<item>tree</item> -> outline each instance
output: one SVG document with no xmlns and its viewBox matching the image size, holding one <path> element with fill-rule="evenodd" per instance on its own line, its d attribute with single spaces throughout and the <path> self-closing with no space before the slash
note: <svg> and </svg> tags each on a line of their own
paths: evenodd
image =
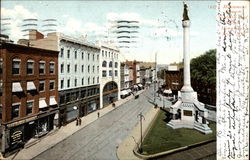
<svg viewBox="0 0 250 160">
<path fill-rule="evenodd" d="M 206 52 L 202 55 L 196 58 L 192 59 L 190 65 L 192 81 L 197 81 L 195 82 L 199 83 L 203 84 L 207 86 L 211 86 L 215 87 L 216 85 L 216 49 L 213 49 Z"/>
</svg>

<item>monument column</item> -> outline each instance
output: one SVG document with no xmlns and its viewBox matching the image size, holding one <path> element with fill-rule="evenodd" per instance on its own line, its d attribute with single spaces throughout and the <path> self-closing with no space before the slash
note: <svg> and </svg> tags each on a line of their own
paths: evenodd
<svg viewBox="0 0 250 160">
<path fill-rule="evenodd" d="M 184 67 L 184 84 L 181 90 L 181 91 L 185 92 L 189 92 L 193 91 L 192 87 L 191 87 L 190 70 L 190 60 L 189 55 L 190 49 L 189 36 L 190 20 L 189 20 L 187 8 L 188 8 L 186 4 L 184 4 L 184 10 L 182 23 L 183 31 L 183 49 Z"/>
</svg>

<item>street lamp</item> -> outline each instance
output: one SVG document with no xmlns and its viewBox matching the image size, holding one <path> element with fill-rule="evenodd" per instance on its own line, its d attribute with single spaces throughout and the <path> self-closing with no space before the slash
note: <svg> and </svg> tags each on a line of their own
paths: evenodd
<svg viewBox="0 0 250 160">
<path fill-rule="evenodd" d="M 142 117 L 145 121 L 145 118 L 142 114 L 142 112 L 139 112 L 141 113 L 136 116 L 138 117 L 139 115 L 140 119 L 140 129 L 141 137 L 141 141 L 139 149 L 139 153 L 142 153 L 143 152 L 142 147 Z"/>
</svg>

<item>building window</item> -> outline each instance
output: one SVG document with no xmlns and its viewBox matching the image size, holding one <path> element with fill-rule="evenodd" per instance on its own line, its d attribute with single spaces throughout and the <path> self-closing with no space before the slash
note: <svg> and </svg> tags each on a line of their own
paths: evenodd
<svg viewBox="0 0 250 160">
<path fill-rule="evenodd" d="M 109 59 L 110 57 L 110 52 L 108 52 L 109 54 Z"/>
<path fill-rule="evenodd" d="M 82 78 L 82 85 L 84 85 L 84 78 Z"/>
<path fill-rule="evenodd" d="M 67 82 L 67 86 L 69 89 L 70 85 L 70 79 L 68 79 Z"/>
<path fill-rule="evenodd" d="M 90 66 L 88 64 L 88 74 L 90 71 Z"/>
<path fill-rule="evenodd" d="M 75 79 L 75 88 L 77 85 L 77 79 Z"/>
<path fill-rule="evenodd" d="M 104 51 L 102 49 L 102 57 L 104 57 Z"/>
<path fill-rule="evenodd" d="M 90 77 L 88 77 L 88 86 L 90 83 Z"/>
<path fill-rule="evenodd" d="M 88 53 L 88 61 L 90 58 L 90 53 Z"/>
<path fill-rule="evenodd" d="M 39 92 L 44 92 L 45 90 L 45 81 L 39 81 Z"/>
<path fill-rule="evenodd" d="M 105 51 L 105 57 L 107 57 L 107 51 Z"/>
<path fill-rule="evenodd" d="M 34 61 L 32 60 L 28 60 L 27 63 L 27 74 L 30 74 L 28 75 L 33 74 L 34 66 Z"/>
<path fill-rule="evenodd" d="M 116 61 L 115 63 L 115 68 L 119 67 L 118 66 L 118 63 Z"/>
<path fill-rule="evenodd" d="M 12 113 L 11 117 L 13 118 L 11 119 L 18 117 L 19 115 L 19 113 L 20 103 L 16 104 L 12 104 L 12 112 L 10 113 Z"/>
<path fill-rule="evenodd" d="M 113 51 L 111 54 L 111 58 L 113 58 Z"/>
<path fill-rule="evenodd" d="M 75 72 L 77 72 L 77 65 L 75 63 Z"/>
<path fill-rule="evenodd" d="M 49 88 L 50 90 L 54 90 L 55 88 L 55 80 L 50 80 Z"/>
<path fill-rule="evenodd" d="M 71 72 L 70 71 L 70 64 L 68 64 L 67 67 L 67 73 Z"/>
<path fill-rule="evenodd" d="M 95 55 L 93 53 L 93 62 L 94 60 Z"/>
<path fill-rule="evenodd" d="M 63 89 L 64 85 L 64 80 L 61 80 L 61 89 Z"/>
<path fill-rule="evenodd" d="M 32 113 L 32 109 L 33 107 L 34 101 L 28 101 L 26 105 L 26 114 L 31 114 Z"/>
<path fill-rule="evenodd" d="M 82 74 L 84 71 L 84 65 L 82 65 L 81 69 L 82 67 Z"/>
<path fill-rule="evenodd" d="M 55 63 L 54 62 L 50 62 L 49 67 L 49 72 L 50 74 L 54 74 L 55 72 Z"/>
<path fill-rule="evenodd" d="M 70 58 L 70 50 L 68 48 L 67 53 L 67 58 Z"/>
<path fill-rule="evenodd" d="M 109 76 L 112 76 L 112 70 L 109 70 Z"/>
<path fill-rule="evenodd" d="M 119 71 L 115 70 L 115 76 L 118 76 L 118 72 Z"/>
<path fill-rule="evenodd" d="M 94 64 L 92 69 L 93 73 L 95 72 L 95 68 Z"/>
<path fill-rule="evenodd" d="M 102 67 L 107 67 L 107 63 L 108 62 L 104 61 L 103 60 Z"/>
<path fill-rule="evenodd" d="M 99 66 L 97 66 L 97 74 L 99 71 Z"/>
<path fill-rule="evenodd" d="M 97 55 L 97 60 L 99 60 L 99 55 Z"/>
<path fill-rule="evenodd" d="M 109 66 L 111 69 L 112 65 L 112 61 L 109 62 Z"/>
<path fill-rule="evenodd" d="M 82 59 L 84 59 L 84 52 L 82 52 Z"/>
<path fill-rule="evenodd" d="M 106 77 L 107 76 L 107 72 L 103 70 L 102 73 L 102 77 Z"/>
<path fill-rule="evenodd" d="M 99 77 L 97 77 L 97 83 L 99 83 Z"/>
<path fill-rule="evenodd" d="M 64 55 L 64 48 L 61 48 L 61 50 L 60 54 L 61 52 L 60 56 L 63 57 Z"/>
<path fill-rule="evenodd" d="M 77 51 L 75 51 L 75 59 L 77 59 Z"/>
<path fill-rule="evenodd" d="M 40 61 L 39 64 L 39 74 L 45 74 L 45 62 L 44 61 Z"/>
<path fill-rule="evenodd" d="M 93 84 L 95 84 L 95 77 L 93 77 Z"/>
<path fill-rule="evenodd" d="M 64 71 L 64 64 L 61 64 L 61 73 L 65 72 Z"/>
</svg>

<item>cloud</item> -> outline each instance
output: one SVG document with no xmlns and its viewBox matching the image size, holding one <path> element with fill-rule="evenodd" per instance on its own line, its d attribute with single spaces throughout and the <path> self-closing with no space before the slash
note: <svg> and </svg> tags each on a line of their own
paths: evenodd
<svg viewBox="0 0 250 160">
<path fill-rule="evenodd" d="M 25 8 L 21 5 L 15 5 L 13 9 L 1 8 L 1 28 L 7 27 L 8 29 L 6 33 L 4 31 L 4 33 L 9 35 L 12 40 L 16 41 L 21 38 L 23 34 L 21 31 L 22 20 L 24 19 L 31 18 L 36 18 L 38 17 L 37 13 L 31 12 L 27 9 Z M 5 23 L 9 23 L 10 25 L 3 26 L 3 24 L 7 24 Z"/>
</svg>

